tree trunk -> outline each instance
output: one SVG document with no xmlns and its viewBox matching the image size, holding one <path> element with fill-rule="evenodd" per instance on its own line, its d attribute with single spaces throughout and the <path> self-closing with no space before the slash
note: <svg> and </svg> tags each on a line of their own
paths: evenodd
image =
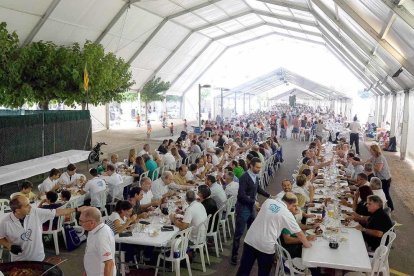
<svg viewBox="0 0 414 276">
<path fill-rule="evenodd" d="M 49 110 L 49 106 L 47 105 L 49 105 L 49 101 L 45 100 L 46 101 L 39 102 L 38 105 L 41 110 Z"/>
<path fill-rule="evenodd" d="M 84 102 L 81 103 L 82 110 L 86 110 L 86 103 Z"/>
<path fill-rule="evenodd" d="M 148 118 L 148 104 L 149 103 L 145 102 L 145 124 L 147 124 Z"/>
</svg>

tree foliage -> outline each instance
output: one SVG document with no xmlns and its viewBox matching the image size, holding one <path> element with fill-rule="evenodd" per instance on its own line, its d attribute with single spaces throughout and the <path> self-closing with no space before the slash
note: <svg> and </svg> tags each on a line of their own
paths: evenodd
<svg viewBox="0 0 414 276">
<path fill-rule="evenodd" d="M 169 102 L 180 102 L 182 100 L 182 96 L 172 95 L 167 95 L 166 97 L 166 101 Z"/>
<path fill-rule="evenodd" d="M 96 105 L 103 104 L 113 101 L 121 101 L 123 97 L 122 93 L 128 91 L 133 84 L 130 66 L 122 59 L 117 57 L 112 53 L 105 53 L 102 45 L 87 41 L 82 48 L 76 43 L 70 46 L 59 46 L 51 42 L 38 41 L 21 48 L 18 47 L 18 36 L 14 33 L 8 34 L 5 23 L 0 24 L 0 56 L 1 60 L 0 71 L 0 105 L 16 108 L 21 106 L 25 103 L 38 103 L 42 109 L 47 109 L 50 101 L 56 101 L 69 105 L 80 104 L 84 107 L 86 102 Z M 86 94 L 83 88 L 83 77 L 85 65 L 89 74 L 89 88 Z"/>
<path fill-rule="evenodd" d="M 145 84 L 140 92 L 141 94 L 141 101 L 145 103 L 146 117 L 147 119 L 147 109 L 148 103 L 150 103 L 156 101 L 160 101 L 164 100 L 165 96 L 162 94 L 170 88 L 170 84 L 171 83 L 162 81 L 160 77 L 157 78 L 153 77 L 152 79 L 145 83 Z"/>
</svg>

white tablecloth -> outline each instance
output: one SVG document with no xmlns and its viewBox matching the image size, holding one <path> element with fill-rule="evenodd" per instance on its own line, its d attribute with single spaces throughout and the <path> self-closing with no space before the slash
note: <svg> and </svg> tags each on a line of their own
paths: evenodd
<svg viewBox="0 0 414 276">
<path fill-rule="evenodd" d="M 20 162 L 0 167 L 0 186 L 5 184 L 34 176 L 42 173 L 49 172 L 53 168 L 57 168 L 57 169 L 65 167 L 71 163 L 75 163 L 83 161 L 87 159 L 90 152 L 81 150 L 70 150 L 66 151 L 41 157 Z"/>
<path fill-rule="evenodd" d="M 308 267 L 321 267 L 354 271 L 369 272 L 371 269 L 371 264 L 365 245 L 361 231 L 351 228 L 344 228 L 339 235 L 347 239 L 346 241 L 340 242 L 339 249 L 331 249 L 327 240 L 319 236 L 316 241 L 312 242 L 312 248 L 303 248 L 302 257 L 303 264 Z M 342 233 L 342 231 L 346 231 L 346 233 Z"/>
<path fill-rule="evenodd" d="M 164 247 L 168 246 L 171 239 L 179 230 L 175 225 L 174 227 L 174 231 L 169 231 L 161 232 L 161 227 L 165 224 L 161 222 L 161 216 L 150 217 L 151 224 L 147 225 L 145 230 L 140 230 L 140 232 L 132 231 L 134 236 L 128 237 L 121 237 L 117 234 L 115 237 L 115 241 L 118 243 L 123 243 L 140 245 L 158 247 Z M 152 237 L 148 234 L 151 230 L 155 230 L 159 231 L 159 235 Z M 141 227 L 140 223 L 136 227 Z"/>
</svg>

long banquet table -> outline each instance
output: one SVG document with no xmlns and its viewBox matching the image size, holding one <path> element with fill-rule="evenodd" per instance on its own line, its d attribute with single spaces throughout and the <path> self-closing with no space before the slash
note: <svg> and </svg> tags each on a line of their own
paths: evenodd
<svg viewBox="0 0 414 276">
<path fill-rule="evenodd" d="M 83 161 L 87 159 L 90 151 L 76 150 L 70 150 L 62 152 L 41 157 L 20 162 L 0 167 L 0 186 L 9 183 L 34 176 L 42 173 L 49 172 L 53 168 L 57 168 L 57 169 L 65 167 L 71 163 L 77 163 Z"/>
<path fill-rule="evenodd" d="M 320 267 L 353 271 L 368 272 L 371 270 L 371 264 L 361 231 L 354 228 L 358 223 L 353 222 L 348 226 L 343 225 L 341 222 L 345 217 L 346 212 L 352 211 L 352 209 L 339 204 L 339 197 L 349 190 L 347 182 L 340 179 L 340 171 L 334 163 L 330 168 L 318 171 L 319 179 L 314 181 L 315 189 L 315 200 L 322 203 L 324 198 L 330 198 L 331 200 L 327 207 L 329 214 L 329 209 L 334 212 L 326 216 L 321 227 L 324 229 L 324 233 L 312 242 L 312 247 L 302 249 L 302 260 L 304 265 L 308 267 Z M 339 241 L 339 246 L 336 250 L 329 247 L 329 239 L 333 237 Z M 333 157 L 332 146 L 330 143 L 325 149 L 325 157 L 329 159 Z M 315 213 L 315 209 L 319 209 L 323 208 L 323 204 L 315 204 L 315 207 L 309 208 L 307 212 Z"/>
</svg>

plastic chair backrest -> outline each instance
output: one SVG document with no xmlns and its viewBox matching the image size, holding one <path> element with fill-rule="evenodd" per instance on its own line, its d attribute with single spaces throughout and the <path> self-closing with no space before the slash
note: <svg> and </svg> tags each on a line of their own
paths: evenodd
<svg viewBox="0 0 414 276">
<path fill-rule="evenodd" d="M 382 236 L 380 246 L 384 245 L 385 246 L 386 246 L 388 250 L 386 258 L 388 258 L 388 256 L 390 252 L 393 242 L 396 238 L 396 234 L 394 231 L 394 226 Z"/>
<path fill-rule="evenodd" d="M 63 230 L 64 220 L 65 220 L 65 216 L 58 216 L 57 219 L 57 224 L 55 229 L 53 229 L 53 223 L 56 217 L 48 221 L 48 227 L 46 231 L 48 232 L 55 231 L 59 231 Z M 67 208 L 67 203 L 57 208 L 58 209 L 62 209 Z"/>
<path fill-rule="evenodd" d="M 174 252 L 179 252 L 179 258 L 182 259 L 186 254 L 188 246 L 189 238 L 190 234 L 192 230 L 192 226 L 188 228 L 183 230 L 179 232 L 172 238 L 171 247 L 171 256 L 173 256 Z"/>
<path fill-rule="evenodd" d="M 227 199 L 225 203 L 227 204 L 225 204 L 226 206 L 226 214 L 230 214 L 232 209 L 234 206 L 234 199 L 236 198 L 235 196 L 231 196 L 231 197 Z"/>
<path fill-rule="evenodd" d="M 375 251 L 372 264 L 371 276 L 376 275 L 380 275 L 380 273 L 383 267 L 388 256 L 388 248 L 384 245 L 380 245 Z"/>
<path fill-rule="evenodd" d="M 279 244 L 276 244 L 276 253 L 278 257 L 278 263 L 276 267 L 276 274 L 274 275 L 285 275 L 284 268 L 284 261 L 285 261 L 288 268 L 289 268 L 290 274 L 291 276 L 295 276 L 295 273 L 299 274 L 304 275 L 304 272 L 296 270 L 293 264 L 292 259 L 288 251 Z M 280 273 L 282 274 L 278 274 L 278 272 Z"/>
<path fill-rule="evenodd" d="M 97 207 L 102 209 L 106 207 L 105 206 L 107 201 L 107 190 L 103 190 L 99 192 L 99 206 L 95 206 L 93 207 Z"/>
<path fill-rule="evenodd" d="M 10 210 L 9 203 L 10 201 L 7 199 L 0 199 L 0 212 L 3 213 L 4 213 L 5 210 Z"/>
<path fill-rule="evenodd" d="M 199 245 L 205 242 L 206 241 L 206 237 L 208 229 L 208 227 L 211 217 L 211 213 L 204 222 L 202 222 L 198 229 L 197 237 L 195 245 Z"/>
<path fill-rule="evenodd" d="M 217 232 L 217 228 L 215 227 L 216 223 L 217 222 L 222 218 L 223 212 L 226 207 L 226 205 L 223 205 L 222 207 L 217 210 L 214 214 L 212 218 L 211 228 L 209 229 L 208 234 L 214 234 L 212 233 Z"/>
<path fill-rule="evenodd" d="M 155 169 L 152 173 L 152 175 L 151 180 L 153 181 L 159 178 L 160 174 L 160 169 L 159 167 Z"/>
</svg>

